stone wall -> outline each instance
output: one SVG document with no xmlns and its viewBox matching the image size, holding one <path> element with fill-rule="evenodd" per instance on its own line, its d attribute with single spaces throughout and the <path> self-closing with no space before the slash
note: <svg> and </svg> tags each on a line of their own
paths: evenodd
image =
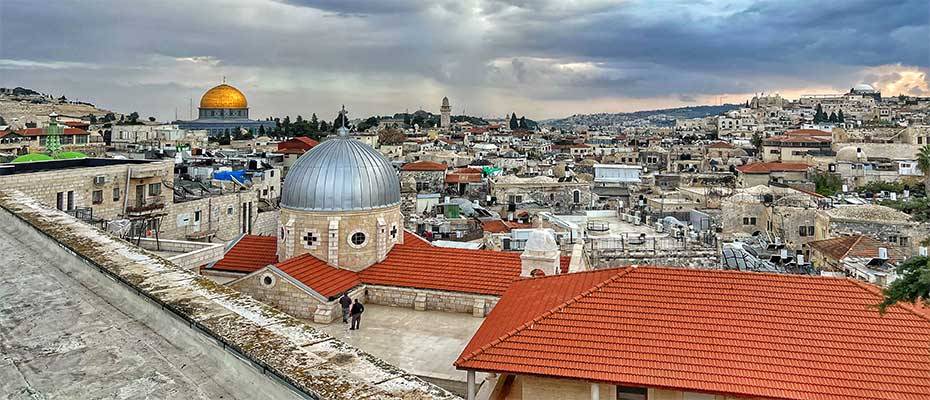
<svg viewBox="0 0 930 400">
<path fill-rule="evenodd" d="M 302 254 L 309 253 L 322 260 L 334 265 L 357 272 L 383 259 L 396 243 L 403 243 L 403 217 L 400 212 L 400 204 L 372 210 L 319 212 L 284 209 L 280 211 L 280 222 L 285 233 L 278 232 L 278 251 L 279 259 L 288 259 Z M 366 240 L 359 245 L 352 243 L 352 236 L 361 232 Z"/>
<path fill-rule="evenodd" d="M 163 178 L 172 176 L 173 164 L 168 162 L 153 162 L 142 164 L 126 164 L 91 167 L 68 168 L 9 175 L 0 175 L 0 188 L 19 191 L 51 207 L 56 207 L 58 193 L 62 193 L 66 208 L 68 191 L 73 191 L 74 207 L 92 207 L 94 217 L 109 220 L 117 218 L 123 211 L 125 202 L 128 198 L 131 205 L 136 199 L 135 186 L 161 182 Z M 131 171 L 148 171 L 152 177 L 141 179 L 132 179 L 127 188 L 127 174 Z M 95 191 L 100 191 L 102 201 L 95 205 L 93 198 Z M 95 183 L 96 177 L 102 177 L 104 182 L 100 184 Z M 114 190 L 118 191 L 118 197 L 114 197 Z"/>
<path fill-rule="evenodd" d="M 366 303 L 398 307 L 411 308 L 422 311 L 438 311 L 462 313 L 468 313 L 478 317 L 485 317 L 497 303 L 499 298 L 495 296 L 429 290 L 409 288 L 369 285 L 366 289 Z"/>
<path fill-rule="evenodd" d="M 559 379 L 522 375 L 517 375 L 514 380 L 507 396 L 501 399 L 510 400 L 586 400 L 592 399 L 592 383 L 580 380 Z M 653 388 L 647 388 L 647 398 L 651 400 L 739 400 L 737 398 L 720 395 L 705 394 Z M 617 400 L 617 386 L 608 384 L 598 384 L 599 390 L 599 400 Z M 498 378 L 495 393 L 500 393 L 503 380 Z"/>
<path fill-rule="evenodd" d="M 144 238 L 139 240 L 139 246 L 151 251 L 161 251 L 175 253 L 179 254 L 166 256 L 166 258 L 173 263 L 184 268 L 196 271 L 201 266 L 221 260 L 224 256 L 225 248 L 222 244 L 168 240 L 158 240 L 158 243 L 153 239 Z"/>
<path fill-rule="evenodd" d="M 445 183 L 446 171 L 400 171 L 400 180 L 408 179 L 408 177 L 412 177 L 416 184 L 417 190 L 420 193 L 442 193 Z"/>
<path fill-rule="evenodd" d="M 269 211 L 258 213 L 253 223 L 252 230 L 252 235 L 269 236 L 275 236 L 277 231 L 280 214 L 280 210 L 272 210 L 274 211 Z"/>
<path fill-rule="evenodd" d="M 162 219 L 160 232 L 163 238 L 178 239 L 185 239 L 187 235 L 202 231 L 215 231 L 215 237 L 214 242 L 227 242 L 236 238 L 242 231 L 242 225 L 243 211 L 248 209 L 251 202 L 253 233 L 254 231 L 254 222 L 258 214 L 258 200 L 255 191 L 246 191 L 214 196 L 178 203 L 171 204 L 165 209 L 169 214 Z M 197 221 L 198 210 L 200 219 Z"/>
<path fill-rule="evenodd" d="M 262 302 L 270 304 L 282 311 L 293 316 L 304 319 L 312 319 L 318 305 L 325 303 L 321 299 L 314 297 L 292 283 L 282 275 L 269 269 L 262 272 L 252 274 L 227 285 Z"/>
<path fill-rule="evenodd" d="M 568 212 L 581 209 L 587 209 L 592 203 L 593 196 L 591 184 L 585 183 L 571 183 L 539 185 L 529 184 L 498 184 L 491 185 L 490 191 L 491 195 L 496 197 L 499 204 L 508 204 L 510 197 L 521 198 L 523 203 L 533 202 L 544 207 L 550 207 L 556 212 Z M 579 202 L 574 202 L 574 191 L 579 191 Z"/>
</svg>

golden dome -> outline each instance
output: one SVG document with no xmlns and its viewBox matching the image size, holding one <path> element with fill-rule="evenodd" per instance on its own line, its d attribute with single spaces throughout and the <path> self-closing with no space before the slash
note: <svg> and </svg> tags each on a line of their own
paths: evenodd
<svg viewBox="0 0 930 400">
<path fill-rule="evenodd" d="M 201 97 L 200 108 L 213 109 L 239 109 L 248 107 L 247 100 L 243 93 L 234 87 L 224 83 L 209 90 Z"/>
</svg>

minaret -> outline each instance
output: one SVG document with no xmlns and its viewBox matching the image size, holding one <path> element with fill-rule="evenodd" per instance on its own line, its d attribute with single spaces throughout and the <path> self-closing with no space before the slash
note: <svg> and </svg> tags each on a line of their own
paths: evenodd
<svg viewBox="0 0 930 400">
<path fill-rule="evenodd" d="M 451 108 L 448 97 L 444 97 L 442 100 L 442 104 L 440 110 L 441 113 L 440 126 L 443 129 L 449 129 L 451 125 Z"/>
</svg>

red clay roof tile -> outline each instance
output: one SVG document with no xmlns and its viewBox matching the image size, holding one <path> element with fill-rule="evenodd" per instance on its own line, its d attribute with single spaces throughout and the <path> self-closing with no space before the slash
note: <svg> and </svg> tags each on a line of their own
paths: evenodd
<svg viewBox="0 0 930 400">
<path fill-rule="evenodd" d="M 222 259 L 209 268 L 213 270 L 250 273 L 269 265 L 277 263 L 278 261 L 276 253 L 277 239 L 272 236 L 267 236 L 245 235 L 231 248 L 228 250 Z"/>
<path fill-rule="evenodd" d="M 446 171 L 447 167 L 446 164 L 431 161 L 427 161 L 418 161 L 405 164 L 401 168 L 401 170 L 406 171 Z"/>
<path fill-rule="evenodd" d="M 351 271 L 335 268 L 307 253 L 290 259 L 276 265 L 278 269 L 322 295 L 328 298 L 332 298 L 360 284 L 357 273 Z"/>
<path fill-rule="evenodd" d="M 510 287 L 454 364 L 461 369 L 540 375 L 610 383 L 712 393 L 748 398 L 845 400 L 850 399 L 930 399 L 930 318 L 909 306 L 894 306 L 882 317 L 873 306 L 881 300 L 877 288 L 847 279 L 725 271 L 640 267 L 631 267 L 519 281 Z"/>
<path fill-rule="evenodd" d="M 897 247 L 892 244 L 880 241 L 868 236 L 862 235 L 853 235 L 815 241 L 809 242 L 808 245 L 835 260 L 841 260 L 847 257 L 859 257 L 878 258 L 878 249 L 882 247 L 888 249 L 890 259 L 895 260 L 902 260 L 904 256 Z"/>
</svg>

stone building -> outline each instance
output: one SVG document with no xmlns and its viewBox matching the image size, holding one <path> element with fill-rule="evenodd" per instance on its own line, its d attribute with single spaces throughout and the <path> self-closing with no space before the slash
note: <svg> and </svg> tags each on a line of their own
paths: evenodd
<svg viewBox="0 0 930 400">
<path fill-rule="evenodd" d="M 553 209 L 557 212 L 586 209 L 592 204 L 593 198 L 591 183 L 578 181 L 571 178 L 555 178 L 540 176 L 529 178 L 522 178 L 510 175 L 493 178 L 489 180 L 489 191 L 492 198 L 496 198 L 499 204 L 514 204 L 519 206 L 524 203 L 534 203 L 539 206 Z"/>
<path fill-rule="evenodd" d="M 416 192 L 421 193 L 442 193 L 445 185 L 445 181 L 447 166 L 444 164 L 431 161 L 417 161 L 405 164 L 401 168 L 400 179 L 405 181 L 408 177 L 412 178 L 415 183 Z"/>
<path fill-rule="evenodd" d="M 213 240 L 228 241 L 243 233 L 250 233 L 258 212 L 258 200 L 255 190 L 239 189 L 175 201 L 174 192 L 173 161 L 126 160 L 85 158 L 0 165 L 0 187 L 21 191 L 45 204 L 92 221 L 103 222 L 121 219 L 151 217 L 158 220 L 158 234 L 161 239 Z M 155 226 L 147 226 L 143 235 L 155 236 Z"/>
<path fill-rule="evenodd" d="M 760 185 L 767 185 L 772 182 L 785 184 L 793 182 L 803 182 L 808 181 L 808 172 L 812 167 L 806 163 L 790 162 L 792 163 L 772 162 L 761 162 L 740 166 L 735 168 L 737 172 L 737 186 L 744 188 L 752 187 Z"/>
<path fill-rule="evenodd" d="M 909 215 L 886 206 L 869 204 L 861 205 L 841 206 L 819 211 L 816 216 L 815 239 L 820 240 L 849 235 L 863 235 L 898 246 L 907 255 L 916 255 L 922 241 L 930 237 L 930 226 L 916 222 Z"/>
</svg>

